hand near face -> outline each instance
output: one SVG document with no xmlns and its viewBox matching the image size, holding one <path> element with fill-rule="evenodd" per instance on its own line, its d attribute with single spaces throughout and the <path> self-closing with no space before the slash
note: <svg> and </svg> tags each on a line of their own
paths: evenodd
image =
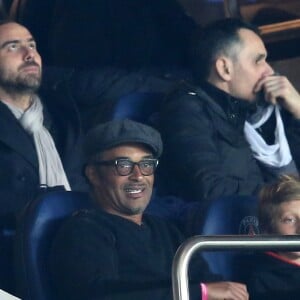
<svg viewBox="0 0 300 300">
<path fill-rule="evenodd" d="M 280 76 L 275 75 L 271 76 L 268 76 L 261 79 L 257 84 L 255 88 L 255 92 L 264 91 L 265 100 L 269 102 L 274 105 L 278 103 L 293 115 L 296 119 L 300 119 L 300 95 L 290 82 L 285 76 Z"/>
<path fill-rule="evenodd" d="M 208 294 L 208 299 L 211 300 L 245 300 L 249 299 L 249 297 L 246 286 L 244 284 L 233 282 L 217 282 L 215 283 L 206 283 Z"/>
</svg>

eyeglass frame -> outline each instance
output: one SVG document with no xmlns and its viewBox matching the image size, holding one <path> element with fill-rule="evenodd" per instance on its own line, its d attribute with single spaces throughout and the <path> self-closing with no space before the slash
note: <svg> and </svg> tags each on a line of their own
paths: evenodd
<svg viewBox="0 0 300 300">
<path fill-rule="evenodd" d="M 103 161 L 94 161 L 91 163 L 95 165 L 110 166 L 114 166 L 116 171 L 119 176 L 127 176 L 133 173 L 133 172 L 135 165 L 137 165 L 139 169 L 139 170 L 143 176 L 150 176 L 154 174 L 159 163 L 159 159 L 155 158 L 145 158 L 141 160 L 138 162 L 134 162 L 131 160 L 127 158 L 117 158 L 115 159 Z M 118 169 L 118 163 L 121 161 L 125 161 L 130 163 L 131 164 L 131 168 L 128 174 L 120 174 L 119 170 Z M 154 162 L 153 168 L 153 172 L 150 174 L 144 174 L 140 166 L 140 164 L 148 161 Z"/>
</svg>

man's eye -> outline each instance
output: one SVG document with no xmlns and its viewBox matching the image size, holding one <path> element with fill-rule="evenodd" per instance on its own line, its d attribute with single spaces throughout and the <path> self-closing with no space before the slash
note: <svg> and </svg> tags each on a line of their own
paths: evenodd
<svg viewBox="0 0 300 300">
<path fill-rule="evenodd" d="M 118 166 L 122 168 L 130 168 L 131 166 L 132 165 L 128 162 L 122 162 L 118 163 Z"/>
<path fill-rule="evenodd" d="M 153 166 L 153 162 L 144 161 L 142 163 L 141 161 L 141 165 L 145 168 L 148 168 Z"/>
<path fill-rule="evenodd" d="M 29 43 L 29 48 L 32 49 L 36 49 L 36 44 L 35 43 L 31 43 L 30 45 Z"/>
<path fill-rule="evenodd" d="M 146 161 L 142 163 L 142 168 L 145 169 L 154 170 L 156 166 L 156 162 L 154 161 Z"/>
<path fill-rule="evenodd" d="M 13 51 L 18 49 L 18 45 L 16 44 L 10 44 L 8 47 L 8 49 Z"/>
</svg>

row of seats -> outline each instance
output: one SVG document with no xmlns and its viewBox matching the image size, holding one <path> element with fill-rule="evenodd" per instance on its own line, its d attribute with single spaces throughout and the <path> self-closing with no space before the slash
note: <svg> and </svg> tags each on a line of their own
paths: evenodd
<svg viewBox="0 0 300 300">
<path fill-rule="evenodd" d="M 49 252 L 51 242 L 57 230 L 66 217 L 67 217 L 77 210 L 92 207 L 87 194 L 76 192 L 54 191 L 52 192 L 43 194 L 29 204 L 26 208 L 17 230 L 16 241 L 16 269 L 17 293 L 22 299 L 39 300 L 52 300 L 56 299 L 55 291 L 51 286 L 47 265 L 47 259 Z M 257 227 L 257 220 L 255 216 L 255 210 L 256 202 L 254 198 L 246 197 L 233 197 L 229 198 L 220 198 L 212 204 L 204 221 L 204 225 L 199 233 L 206 235 L 231 234 L 247 234 L 252 233 L 253 226 Z M 223 275 L 225 279 L 231 280 L 244 278 L 249 268 L 245 268 L 245 262 L 250 261 L 238 252 L 216 252 L 210 253 L 206 252 L 204 255 L 209 264 L 212 271 Z"/>
</svg>

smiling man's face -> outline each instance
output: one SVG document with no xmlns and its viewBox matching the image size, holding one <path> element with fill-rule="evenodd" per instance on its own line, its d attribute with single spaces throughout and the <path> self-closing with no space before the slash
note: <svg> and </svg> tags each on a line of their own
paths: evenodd
<svg viewBox="0 0 300 300">
<path fill-rule="evenodd" d="M 134 166 L 132 173 L 126 176 L 120 176 L 117 171 L 114 165 L 104 166 L 106 165 L 95 165 L 93 166 L 89 166 L 88 177 L 96 193 L 97 197 L 96 201 L 100 204 L 101 208 L 107 212 L 128 218 L 141 218 L 142 214 L 146 208 L 150 200 L 154 181 L 154 175 L 144 176 L 137 165 Z M 125 144 L 105 151 L 101 154 L 100 161 L 109 161 L 122 158 L 123 159 L 127 159 L 133 162 L 139 162 L 146 159 L 153 158 L 151 151 L 146 147 L 140 144 Z"/>
</svg>

